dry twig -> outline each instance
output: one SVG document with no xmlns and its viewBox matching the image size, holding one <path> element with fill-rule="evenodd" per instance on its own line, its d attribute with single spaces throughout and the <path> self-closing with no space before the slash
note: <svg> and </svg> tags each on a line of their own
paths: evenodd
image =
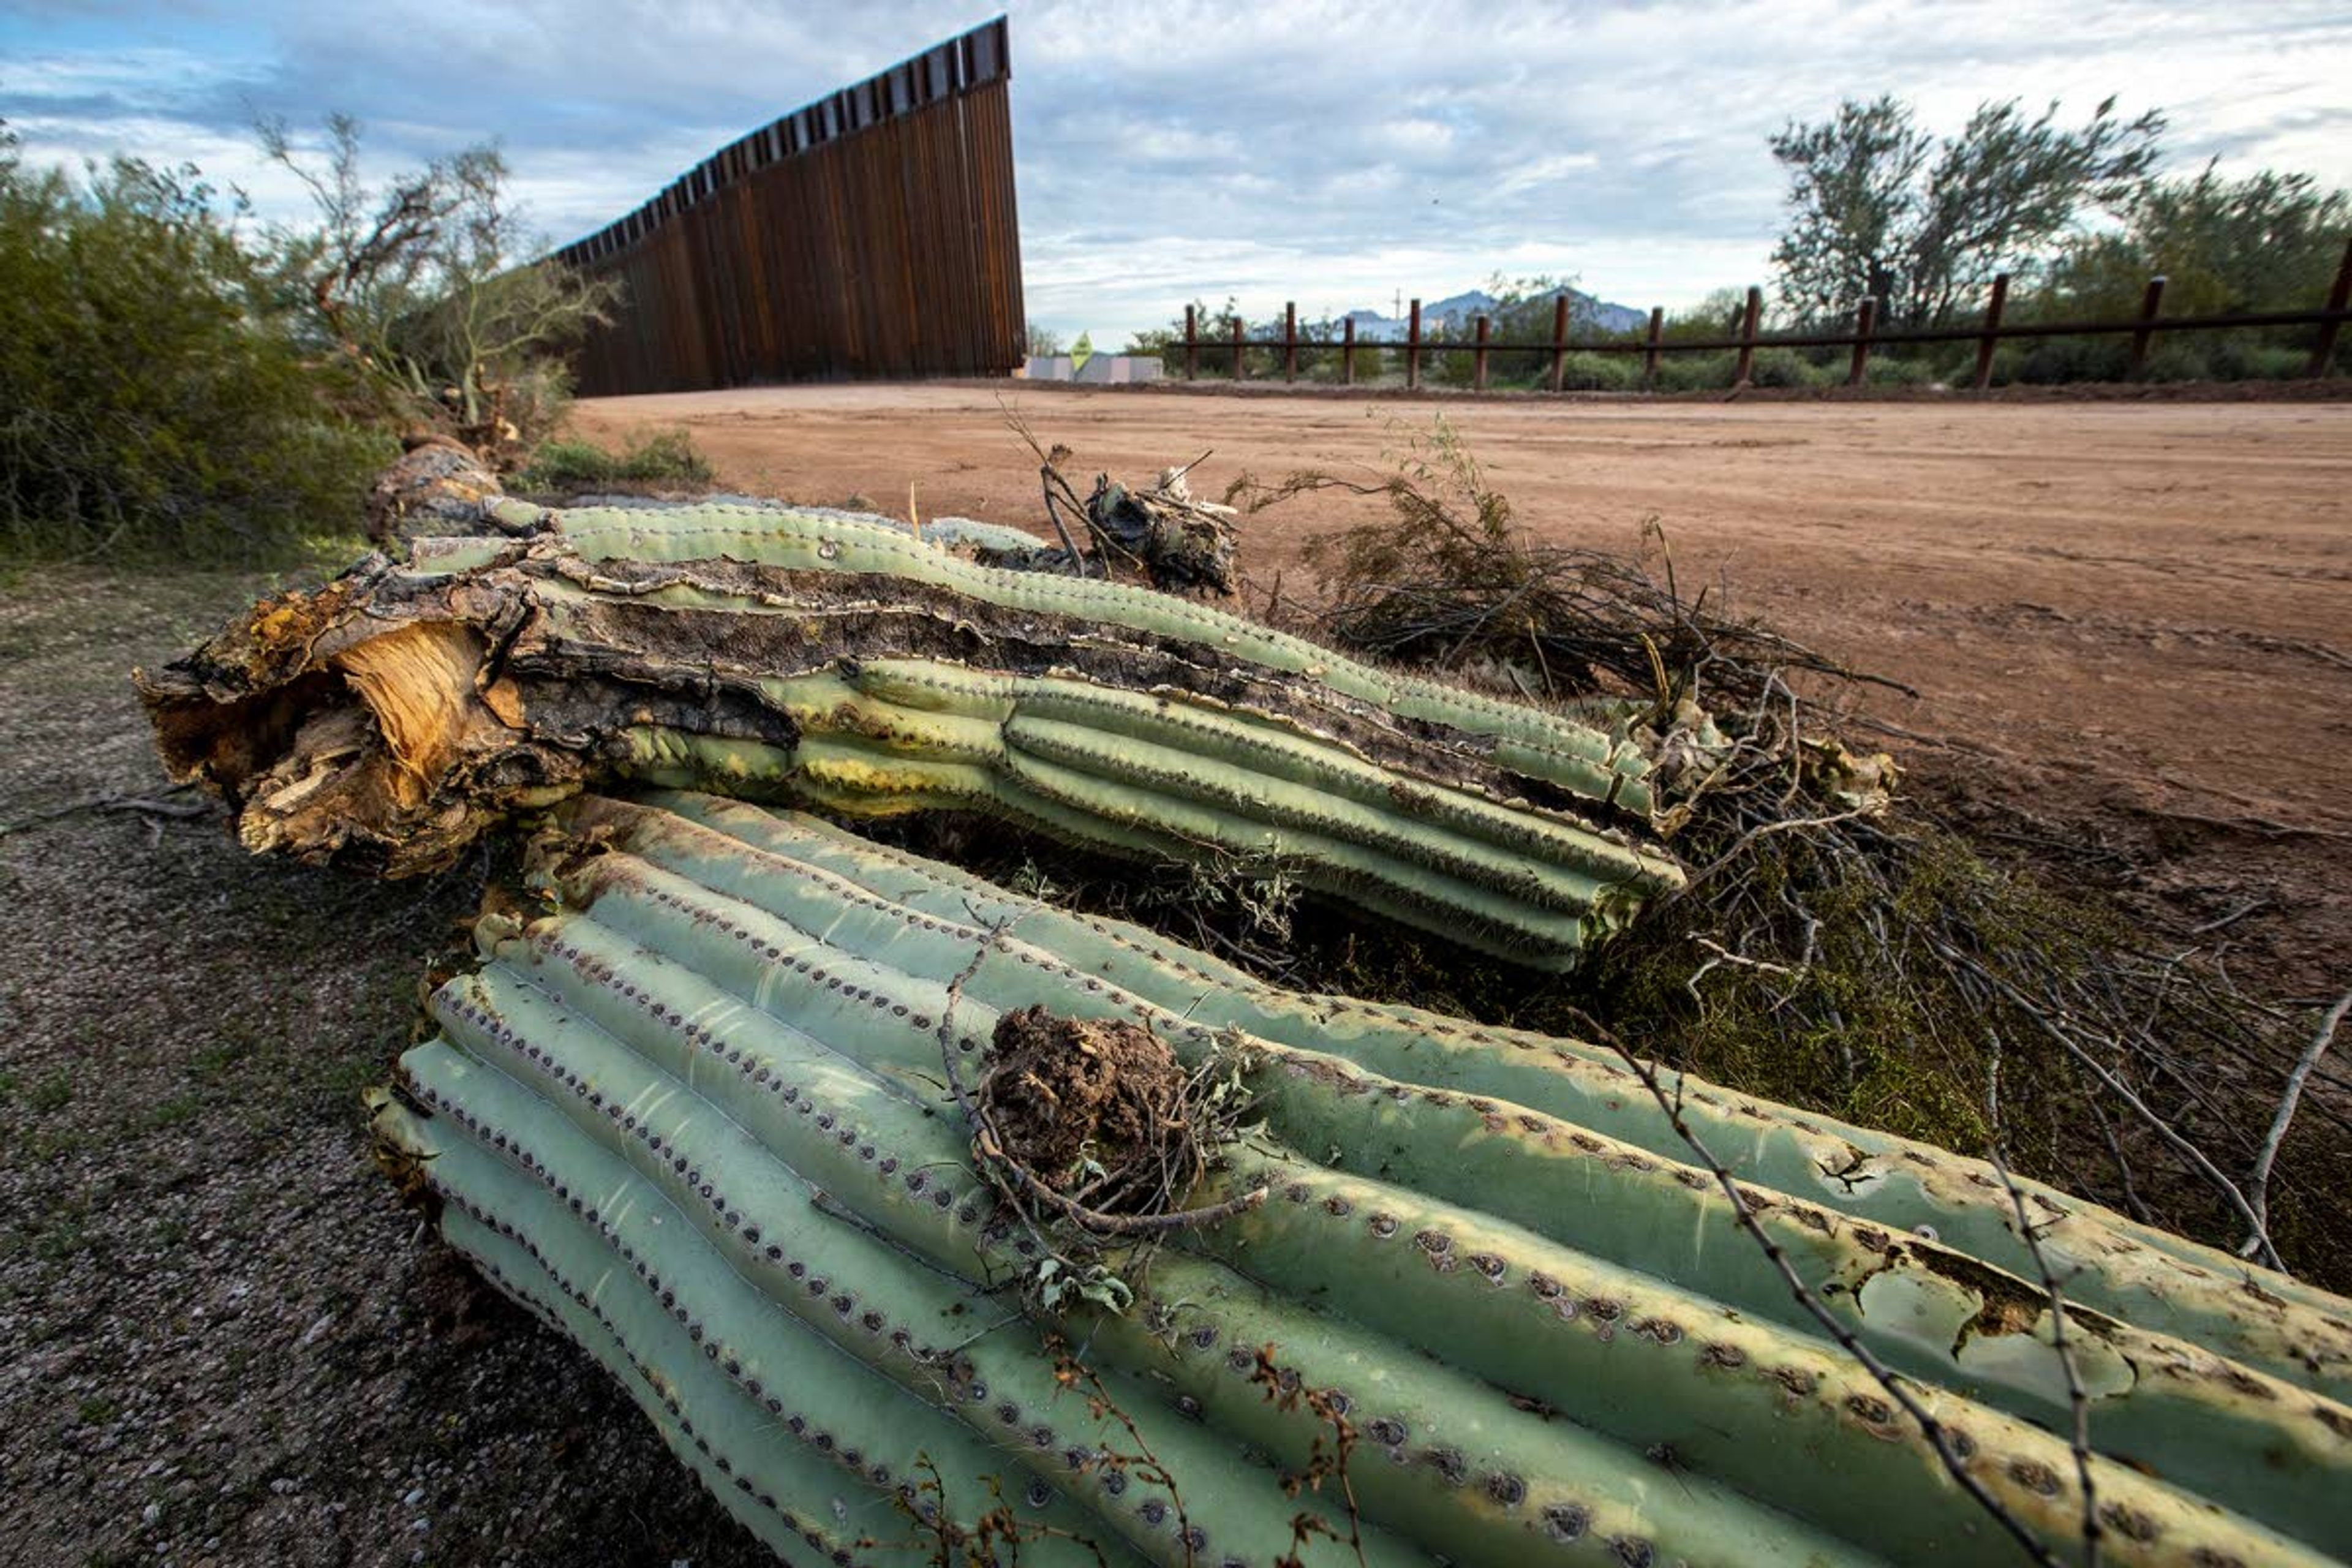
<svg viewBox="0 0 2352 1568">
<path fill-rule="evenodd" d="M 1654 1064 L 1632 1052 L 1613 1033 L 1589 1018 L 1585 1024 L 1592 1037 L 1608 1046 L 1640 1081 L 1698 1163 L 1722 1191 L 1741 1229 L 1758 1245 L 1796 1301 L 1845 1352 L 1851 1355 L 1917 1426 L 1950 1478 L 2019 1545 L 2030 1560 L 2047 1568 L 2059 1568 L 2058 1561 L 2047 1546 L 1983 1487 L 1953 1446 L 1949 1431 L 1911 1391 L 1907 1380 L 1889 1367 L 1807 1286 L 1779 1244 L 1759 1222 L 1731 1171 L 1717 1159 L 1684 1116 L 1679 1091 L 1669 1095 Z"/>
<path fill-rule="evenodd" d="M 2240 1248 L 2241 1256 L 2251 1256 L 2269 1247 L 2266 1232 L 2268 1188 L 2273 1164 L 2287 1134 L 2308 1080 L 2352 1005 L 2352 991 L 2347 991 L 2326 1011 L 2310 1044 L 2292 1071 L 2276 1114 L 2250 1176 L 2247 1204 L 2252 1223 L 2251 1231 Z"/>
</svg>

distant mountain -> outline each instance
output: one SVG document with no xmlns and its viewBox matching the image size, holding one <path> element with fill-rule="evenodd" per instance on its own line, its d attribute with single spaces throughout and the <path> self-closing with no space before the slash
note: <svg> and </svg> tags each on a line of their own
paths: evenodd
<svg viewBox="0 0 2352 1568">
<path fill-rule="evenodd" d="M 1570 333 L 1605 333 L 1636 330 L 1646 323 L 1648 312 L 1598 300 L 1571 288 L 1567 289 L 1571 311 Z M 1494 314 L 1499 302 L 1485 290 L 1474 289 L 1423 304 L 1423 314 L 1424 336 L 1449 335 L 1452 328 L 1466 331 L 1478 314 Z M 1349 311 L 1340 319 L 1355 321 L 1358 339 L 1362 342 L 1402 342 L 1409 335 L 1407 319 L 1384 315 L 1373 310 L 1360 309 Z"/>
</svg>

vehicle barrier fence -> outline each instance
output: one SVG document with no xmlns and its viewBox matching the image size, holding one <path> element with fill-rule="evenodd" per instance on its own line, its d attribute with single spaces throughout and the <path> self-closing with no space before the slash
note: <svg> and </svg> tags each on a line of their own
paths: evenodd
<svg viewBox="0 0 2352 1568">
<path fill-rule="evenodd" d="M 1761 333 L 1762 290 L 1751 286 L 1732 334 L 1668 341 L 1664 309 L 1652 309 L 1643 336 L 1572 340 L 1570 300 L 1564 293 L 1556 300 L 1551 335 L 1540 341 L 1495 339 L 1487 314 L 1475 316 L 1469 340 L 1424 337 L 1421 300 L 1412 300 L 1402 341 L 1359 341 L 1352 318 L 1339 339 L 1299 337 L 1295 302 L 1286 304 L 1279 337 L 1251 337 L 1236 313 L 1224 338 L 1202 338 L 1194 305 L 1184 307 L 1182 379 L 1198 380 L 1204 351 L 1213 363 L 1226 357 L 1234 379 L 1247 379 L 1250 350 L 1278 351 L 1285 383 L 1297 381 L 1300 350 L 1339 351 L 1341 384 L 1354 384 L 1359 353 L 1402 354 L 1408 389 L 1420 386 L 1425 354 L 1466 352 L 1472 355 L 1472 388 L 1487 388 L 1491 356 L 1499 353 L 1549 354 L 1548 389 L 1561 392 L 1567 356 L 1572 353 L 1643 356 L 1643 384 L 1655 385 L 1664 354 L 1736 352 L 1732 385 L 1748 385 L 1759 351 L 1850 347 L 1852 353 L 1845 384 L 1866 385 L 1873 349 L 1901 344 L 1976 342 L 1973 386 L 1979 391 L 1990 385 L 1998 347 L 2004 342 L 2128 334 L 2128 376 L 2138 377 L 2159 334 L 2311 326 L 2319 329 L 2305 374 L 2315 378 L 2327 374 L 2343 323 L 2352 319 L 2352 240 L 2348 243 L 2324 304 L 2316 310 L 2164 316 L 2165 277 L 2149 279 L 2137 315 L 2123 320 L 2009 321 L 2004 319 L 2011 279 L 2005 273 L 1994 279 L 1980 321 L 1944 326 L 1881 328 L 1876 301 L 1865 299 L 1857 305 L 1851 331 Z"/>
</svg>

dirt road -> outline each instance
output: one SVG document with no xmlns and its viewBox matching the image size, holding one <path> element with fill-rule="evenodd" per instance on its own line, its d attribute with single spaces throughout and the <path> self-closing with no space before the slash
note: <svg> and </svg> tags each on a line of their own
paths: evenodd
<svg viewBox="0 0 2352 1568">
<path fill-rule="evenodd" d="M 884 511 L 966 515 L 1042 529 L 1034 460 L 1007 427 L 1007 409 L 1076 453 L 1072 469 L 1134 477 L 1213 451 L 1192 476 L 1211 494 L 1244 471 L 1272 479 L 1301 468 L 1373 473 L 1442 407 L 1524 524 L 1554 540 L 1633 550 L 1647 518 L 1663 525 L 1683 582 L 1727 584 L 1733 604 L 1854 663 L 1911 684 L 1920 699 L 1874 701 L 1879 717 L 1948 744 L 1895 743 L 1916 770 L 2021 809 L 2071 844 L 2094 836 L 2128 861 L 2126 889 L 2168 907 L 2183 930 L 2264 900 L 2225 928 L 2245 963 L 2296 994 L 2345 984 L 2352 960 L 2352 800 L 2341 784 L 2352 751 L 2352 406 L 2343 404 L 1572 403 L 1075 391 L 1005 384 L 766 389 L 585 402 L 574 425 L 596 438 L 685 426 L 732 488 L 835 505 L 856 494 Z M 1314 534 L 1370 515 L 1367 503 L 1322 495 L 1249 521 L 1244 559 L 1255 578 L 1301 587 L 1300 551 Z"/>
</svg>

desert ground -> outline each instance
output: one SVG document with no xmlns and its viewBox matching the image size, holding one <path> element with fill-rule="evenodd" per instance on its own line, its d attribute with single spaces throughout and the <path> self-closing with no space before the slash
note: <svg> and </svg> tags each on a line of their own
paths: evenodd
<svg viewBox="0 0 2352 1568">
<path fill-rule="evenodd" d="M 453 1270 L 370 1164 L 357 1098 L 407 1039 L 426 956 L 457 962 L 463 921 L 499 867 L 481 859 L 424 885 L 384 886 L 247 858 L 187 795 L 165 795 L 125 673 L 178 652 L 273 584 L 257 574 L 127 574 L 89 567 L 27 569 L 0 581 L 0 888 L 11 938 L 0 956 L 0 1564 L 750 1563 L 766 1559 L 668 1459 L 629 1403 L 574 1352 Z M 1871 693 L 1869 741 L 1899 755 L 1931 798 L 2067 877 L 2111 887 L 2168 938 L 2219 952 L 2246 985 L 2280 999 L 2332 996 L 2352 981 L 2352 405 L 2315 403 L 1616 403 L 1454 399 L 1442 405 L 1525 524 L 1549 538 L 1633 551 L 1654 518 L 1680 577 L 1918 694 Z M 600 440 L 684 426 L 732 488 L 822 502 L 1042 526 L 1035 460 L 1007 426 L 1009 413 L 1074 452 L 1072 473 L 1138 477 L 1198 458 L 1196 489 L 1312 467 L 1369 477 L 1431 419 L 1431 403 L 1295 395 L 1080 393 L 1010 384 L 760 390 L 583 404 L 574 424 Z M 1313 591 L 1300 552 L 1313 535 L 1370 516 L 1369 503 L 1323 496 L 1244 521 L 1252 603 Z"/>
</svg>

